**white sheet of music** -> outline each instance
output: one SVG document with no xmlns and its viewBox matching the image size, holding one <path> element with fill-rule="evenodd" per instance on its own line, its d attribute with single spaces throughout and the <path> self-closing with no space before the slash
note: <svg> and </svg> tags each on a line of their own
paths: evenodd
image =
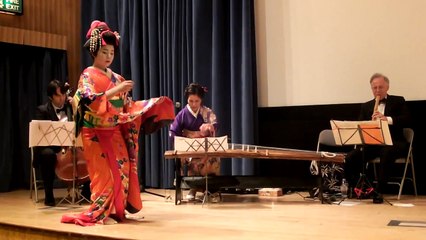
<svg viewBox="0 0 426 240">
<path fill-rule="evenodd" d="M 79 137 L 74 145 L 75 135 L 75 122 L 65 122 L 42 120 L 32 120 L 29 125 L 29 147 L 40 146 L 78 146 L 82 146 L 81 138 Z"/>
<path fill-rule="evenodd" d="M 227 136 L 217 137 L 195 138 L 187 138 L 183 137 L 175 136 L 174 141 L 174 150 L 188 152 L 209 152 L 226 151 L 228 148 L 228 140 Z"/>
<path fill-rule="evenodd" d="M 388 123 L 387 121 L 339 121 L 331 120 L 330 123 L 332 128 L 333 134 L 336 144 L 341 145 L 356 145 L 365 143 L 369 144 L 386 145 L 393 145 L 392 139 L 390 133 Z M 374 138 L 377 138 L 377 143 L 371 143 Z M 365 139 L 365 138 L 369 136 L 370 140 Z M 362 139 L 363 135 L 364 139 Z"/>
</svg>

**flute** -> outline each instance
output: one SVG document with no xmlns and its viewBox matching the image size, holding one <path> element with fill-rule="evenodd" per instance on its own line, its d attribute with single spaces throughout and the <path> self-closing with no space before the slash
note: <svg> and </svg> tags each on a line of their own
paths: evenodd
<svg viewBox="0 0 426 240">
<path fill-rule="evenodd" d="M 373 114 L 378 111 L 378 108 L 380 100 L 380 96 L 376 96 L 375 101 L 374 109 L 373 110 Z M 372 120 L 376 120 L 374 117 Z"/>
<path fill-rule="evenodd" d="M 376 96 L 375 101 L 374 109 L 373 112 L 379 111 L 378 110 L 378 108 L 380 100 L 380 96 Z"/>
</svg>

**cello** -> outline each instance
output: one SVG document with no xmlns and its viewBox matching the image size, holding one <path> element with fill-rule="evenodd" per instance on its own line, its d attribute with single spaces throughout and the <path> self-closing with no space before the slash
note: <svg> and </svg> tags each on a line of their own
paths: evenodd
<svg viewBox="0 0 426 240">
<path fill-rule="evenodd" d="M 89 174 L 88 174 L 86 162 L 84 158 L 83 151 L 83 147 L 77 147 L 75 144 L 74 146 L 64 147 L 61 150 L 57 155 L 57 163 L 55 168 L 55 172 L 58 177 L 62 180 L 66 182 L 71 182 L 75 181 L 76 184 L 79 184 L 89 180 Z M 66 92 L 66 97 L 72 106 L 72 98 L 69 96 L 72 90 L 67 82 L 61 87 L 61 91 Z M 71 107 L 69 107 L 65 110 L 69 120 L 72 120 L 73 113 Z M 76 137 L 73 141 L 79 142 L 79 137 Z"/>
<path fill-rule="evenodd" d="M 84 158 L 83 151 L 82 147 L 64 147 L 57 155 L 57 162 L 55 170 L 56 175 L 62 180 L 70 183 L 73 181 L 75 181 L 77 185 L 89 180 L 89 174 L 88 174 L 86 162 Z"/>
</svg>

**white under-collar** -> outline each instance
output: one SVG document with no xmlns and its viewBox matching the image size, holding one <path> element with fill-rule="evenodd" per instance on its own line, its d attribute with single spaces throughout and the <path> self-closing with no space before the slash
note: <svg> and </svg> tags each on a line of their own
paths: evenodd
<svg viewBox="0 0 426 240">
<path fill-rule="evenodd" d="M 198 112 L 193 112 L 189 105 L 190 104 L 187 104 L 187 108 L 192 115 L 196 118 L 197 117 L 201 107 L 196 111 Z"/>
</svg>

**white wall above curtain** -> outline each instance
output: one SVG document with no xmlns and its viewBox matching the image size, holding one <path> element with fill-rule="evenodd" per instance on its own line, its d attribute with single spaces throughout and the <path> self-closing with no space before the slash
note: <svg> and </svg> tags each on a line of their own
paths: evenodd
<svg viewBox="0 0 426 240">
<path fill-rule="evenodd" d="M 426 1 L 422 0 L 401 1 L 397 0 L 279 0 L 256 0 L 256 29 L 258 64 L 259 105 L 263 107 L 280 106 L 330 104 L 363 102 L 372 98 L 369 86 L 369 77 L 376 72 L 381 72 L 390 78 L 391 84 L 389 94 L 404 95 L 407 100 L 426 100 L 424 92 L 426 88 L 426 18 L 424 12 L 426 8 Z"/>
</svg>

